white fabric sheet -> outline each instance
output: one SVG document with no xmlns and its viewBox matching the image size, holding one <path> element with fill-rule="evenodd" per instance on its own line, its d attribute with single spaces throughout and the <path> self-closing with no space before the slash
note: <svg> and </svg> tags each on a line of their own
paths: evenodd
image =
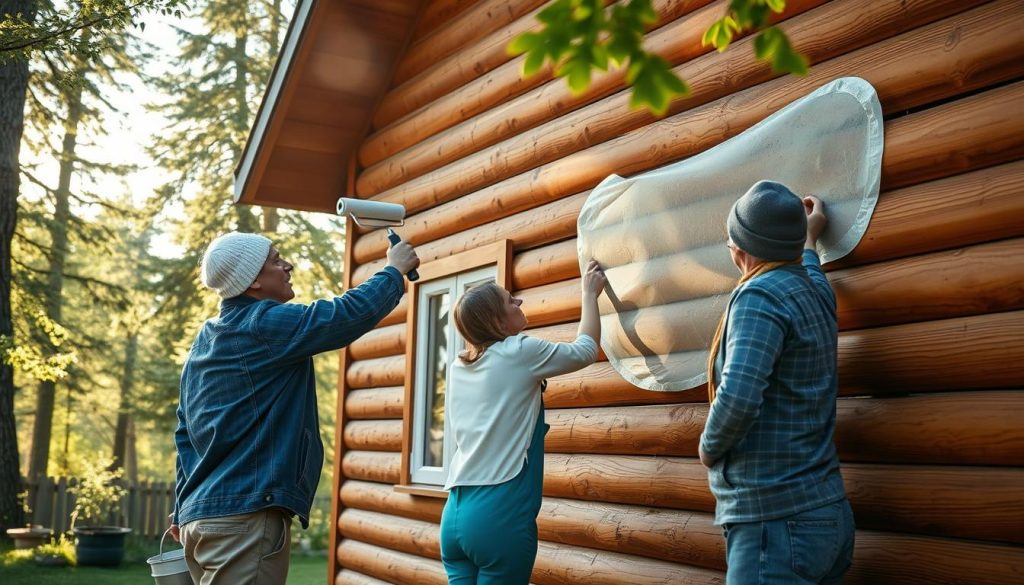
<svg viewBox="0 0 1024 585">
<path fill-rule="evenodd" d="M 610 175 L 591 192 L 578 218 L 578 250 L 581 270 L 592 257 L 605 269 L 610 284 L 607 296 L 601 296 L 602 348 L 617 371 L 635 386 L 654 391 L 680 391 L 706 383 L 705 361 L 713 332 L 739 275 L 726 248 L 726 217 L 733 203 L 757 180 L 768 179 L 783 182 L 799 195 L 816 195 L 825 201 L 829 224 L 818 244 L 823 263 L 840 258 L 854 249 L 866 230 L 878 197 L 883 147 L 883 117 L 875 91 L 865 79 L 840 78 L 793 103 L 739 135 L 694 157 L 630 178 Z"/>
</svg>

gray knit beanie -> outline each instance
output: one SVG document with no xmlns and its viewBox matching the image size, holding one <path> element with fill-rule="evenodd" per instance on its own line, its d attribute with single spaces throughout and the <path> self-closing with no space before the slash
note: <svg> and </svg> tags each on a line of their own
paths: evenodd
<svg viewBox="0 0 1024 585">
<path fill-rule="evenodd" d="M 225 299 L 243 294 L 256 279 L 269 255 L 272 242 L 264 236 L 248 233 L 233 232 L 216 237 L 206 250 L 201 265 L 201 280 L 204 285 L 217 291 L 220 296 Z"/>
<path fill-rule="evenodd" d="M 773 181 L 763 180 L 753 185 L 732 207 L 727 222 L 728 234 L 735 245 L 752 256 L 769 261 L 784 261 L 799 258 L 805 242 L 807 226 L 806 212 L 802 200 L 783 184 Z"/>
</svg>

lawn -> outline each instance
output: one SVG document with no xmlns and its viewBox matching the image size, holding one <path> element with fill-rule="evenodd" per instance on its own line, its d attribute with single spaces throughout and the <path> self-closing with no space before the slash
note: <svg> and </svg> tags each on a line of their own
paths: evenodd
<svg viewBox="0 0 1024 585">
<path fill-rule="evenodd" d="M 9 541 L 0 538 L 0 584 L 9 585 L 145 585 L 154 583 L 145 559 L 157 553 L 157 543 L 139 539 L 129 542 L 124 563 L 119 568 L 74 567 L 53 568 L 36 566 L 33 562 L 16 561 L 17 552 L 12 551 Z M 292 555 L 288 581 L 288 585 L 324 585 L 326 581 L 326 556 Z"/>
</svg>

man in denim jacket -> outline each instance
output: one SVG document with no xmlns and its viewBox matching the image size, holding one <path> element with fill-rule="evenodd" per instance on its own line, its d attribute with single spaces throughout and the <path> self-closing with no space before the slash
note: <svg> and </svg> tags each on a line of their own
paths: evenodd
<svg viewBox="0 0 1024 585">
<path fill-rule="evenodd" d="M 214 240 L 204 255 L 201 271 L 202 282 L 222 297 L 219 316 L 204 323 L 188 355 L 182 374 L 177 426 L 176 497 L 171 532 L 180 537 L 193 581 L 198 584 L 284 584 L 288 571 L 291 518 L 297 514 L 305 529 L 325 455 L 320 437 L 312 356 L 345 346 L 375 327 L 398 303 L 404 291 L 403 275 L 420 264 L 411 246 L 403 241 L 389 250 L 387 267 L 342 296 L 305 305 L 288 303 L 295 296 L 289 280 L 293 266 L 283 259 L 268 238 L 255 234 L 229 233 Z"/>
<path fill-rule="evenodd" d="M 839 583 L 850 565 L 854 540 L 853 516 L 845 493 L 833 439 L 836 418 L 837 378 L 837 331 L 836 298 L 820 266 L 814 246 L 826 223 L 821 202 L 812 196 L 802 200 L 778 182 L 762 181 L 753 186 L 732 208 L 728 221 L 729 245 L 734 263 L 745 275 L 731 298 L 712 373 L 716 391 L 700 443 L 700 459 L 709 469 L 709 482 L 716 501 L 716 524 L 722 525 L 726 536 L 727 584 L 788 584 Z"/>
</svg>

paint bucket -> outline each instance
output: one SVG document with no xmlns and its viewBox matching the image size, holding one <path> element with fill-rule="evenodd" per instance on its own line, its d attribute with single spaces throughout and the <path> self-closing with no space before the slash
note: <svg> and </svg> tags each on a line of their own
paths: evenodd
<svg viewBox="0 0 1024 585">
<path fill-rule="evenodd" d="M 164 540 L 170 532 L 169 528 L 162 536 L 158 555 L 148 558 L 147 562 L 151 568 L 151 574 L 155 581 L 156 585 L 194 585 L 184 558 L 184 548 L 163 553 Z"/>
</svg>

